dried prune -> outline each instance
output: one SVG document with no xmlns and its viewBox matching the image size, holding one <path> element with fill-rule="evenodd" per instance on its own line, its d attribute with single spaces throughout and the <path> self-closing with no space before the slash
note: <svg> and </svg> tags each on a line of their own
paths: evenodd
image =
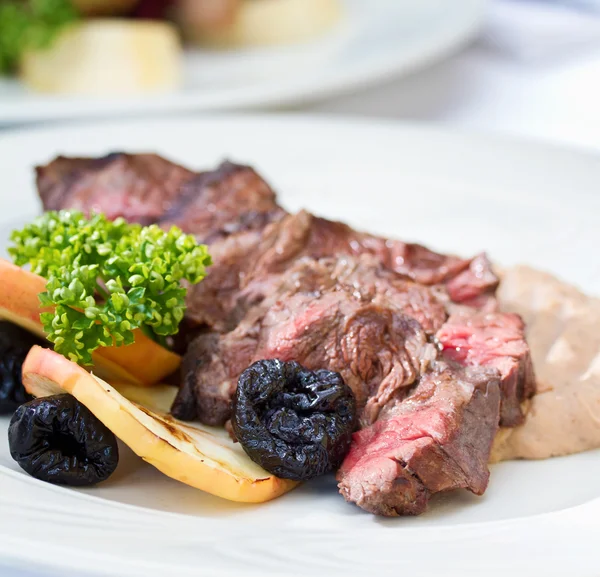
<svg viewBox="0 0 600 577">
<path fill-rule="evenodd" d="M 0 415 L 12 414 L 18 406 L 33 398 L 26 393 L 21 380 L 22 364 L 31 347 L 36 344 L 41 344 L 41 340 L 25 330 L 9 322 L 2 321 L 0 325 Z"/>
<path fill-rule="evenodd" d="M 251 365 L 241 374 L 233 404 L 232 427 L 237 438 L 250 458 L 269 472 L 280 477 L 295 480 L 307 480 L 335 469 L 340 465 L 350 446 L 352 434 L 355 427 L 356 409 L 354 395 L 339 374 L 326 370 L 311 371 L 296 362 L 285 362 L 278 360 L 262 360 Z"/>
<path fill-rule="evenodd" d="M 11 420 L 8 433 L 11 456 L 26 472 L 38 479 L 55 484 L 75 486 L 85 486 L 95 484 L 105 480 L 114 472 L 118 463 L 118 445 L 114 434 L 74 397 L 68 394 L 62 394 L 33 400 L 20 406 L 16 411 Z"/>
</svg>

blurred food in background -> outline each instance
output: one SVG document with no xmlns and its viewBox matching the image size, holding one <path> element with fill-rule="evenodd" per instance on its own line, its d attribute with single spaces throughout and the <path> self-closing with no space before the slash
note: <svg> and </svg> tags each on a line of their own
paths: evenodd
<svg viewBox="0 0 600 577">
<path fill-rule="evenodd" d="M 84 19 L 76 25 L 67 27 L 54 39 L 49 47 L 25 51 L 20 60 L 19 73 L 21 78 L 29 88 L 40 92 L 101 95 L 114 94 L 128 94 L 169 89 L 178 86 L 181 75 L 181 47 L 177 32 L 172 25 L 162 22 L 103 19 Z"/>
<path fill-rule="evenodd" d="M 323 34 L 333 27 L 342 15 L 341 0 L 0 0 L 0 74 L 18 76 L 27 87 L 40 92 L 101 95 L 164 91 L 176 88 L 181 80 L 181 73 L 183 44 L 198 45 L 202 48 L 234 48 L 302 42 Z"/>
<path fill-rule="evenodd" d="M 303 41 L 319 35 L 329 29 L 339 18 L 341 11 L 338 0 L 178 0 L 176 18 L 187 38 L 192 41 L 215 46 L 240 46 L 277 44 Z"/>
</svg>

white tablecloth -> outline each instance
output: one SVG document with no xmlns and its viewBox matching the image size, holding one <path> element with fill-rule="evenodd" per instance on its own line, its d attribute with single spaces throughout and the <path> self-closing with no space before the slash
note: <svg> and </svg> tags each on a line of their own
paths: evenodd
<svg viewBox="0 0 600 577">
<path fill-rule="evenodd" d="M 306 109 L 313 112 L 340 114 L 434 122 L 472 129 L 497 131 L 564 144 L 600 150 L 600 41 L 597 47 L 557 61 L 536 63 L 519 61 L 492 49 L 481 40 L 463 52 L 433 67 L 387 84 L 310 106 Z"/>
</svg>

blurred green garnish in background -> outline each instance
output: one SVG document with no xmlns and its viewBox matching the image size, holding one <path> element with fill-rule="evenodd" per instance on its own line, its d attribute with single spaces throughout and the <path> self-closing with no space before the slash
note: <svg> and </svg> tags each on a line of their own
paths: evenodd
<svg viewBox="0 0 600 577">
<path fill-rule="evenodd" d="M 15 70 L 21 57 L 26 50 L 44 48 L 50 46 L 62 28 L 78 18 L 78 14 L 70 0 L 0 0 L 0 74 L 9 73 Z"/>
</svg>

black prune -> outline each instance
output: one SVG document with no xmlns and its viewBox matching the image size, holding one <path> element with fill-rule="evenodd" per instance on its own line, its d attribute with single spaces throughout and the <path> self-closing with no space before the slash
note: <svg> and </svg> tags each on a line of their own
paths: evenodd
<svg viewBox="0 0 600 577">
<path fill-rule="evenodd" d="M 9 322 L 1 321 L 0 326 L 0 415 L 12 414 L 16 408 L 34 397 L 27 394 L 22 383 L 22 364 L 32 346 L 42 343 L 41 339 L 21 328 Z"/>
<path fill-rule="evenodd" d="M 250 458 L 269 472 L 282 478 L 297 480 L 307 480 L 336 469 L 341 463 L 349 448 L 356 421 L 356 406 L 353 393 L 338 373 L 325 370 L 310 371 L 296 362 L 285 362 L 278 360 L 262 360 L 251 365 L 241 374 L 233 404 L 232 427 L 237 438 Z"/>
<path fill-rule="evenodd" d="M 85 486 L 95 484 L 105 480 L 114 472 L 118 463 L 118 445 L 114 434 L 83 405 L 74 397 L 68 394 L 62 394 L 33 400 L 20 406 L 16 411 L 11 420 L 8 433 L 11 456 L 26 472 L 38 479 L 55 484 L 75 486 Z"/>
</svg>

